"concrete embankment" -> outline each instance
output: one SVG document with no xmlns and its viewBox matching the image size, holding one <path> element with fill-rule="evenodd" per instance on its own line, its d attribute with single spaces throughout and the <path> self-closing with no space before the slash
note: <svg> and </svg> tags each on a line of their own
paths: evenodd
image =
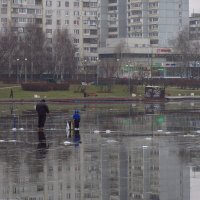
<svg viewBox="0 0 200 200">
<path fill-rule="evenodd" d="M 187 100 L 196 101 L 200 100 L 200 96 L 167 96 L 164 98 L 153 98 L 135 97 L 92 97 L 74 98 L 56 99 L 48 99 L 47 97 L 46 101 L 50 103 L 92 103 L 109 103 L 116 102 L 120 103 L 135 102 L 157 102 L 176 101 L 183 101 Z M 37 101 L 39 101 L 39 99 L 0 99 L 0 103 L 33 103 Z"/>
</svg>

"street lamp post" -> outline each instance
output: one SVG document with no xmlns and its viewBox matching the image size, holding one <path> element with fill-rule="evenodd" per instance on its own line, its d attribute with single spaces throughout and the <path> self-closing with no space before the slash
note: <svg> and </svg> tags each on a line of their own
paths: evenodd
<svg viewBox="0 0 200 200">
<path fill-rule="evenodd" d="M 19 83 L 19 58 L 17 58 L 17 83 Z"/>
<path fill-rule="evenodd" d="M 27 58 L 25 58 L 25 83 L 27 83 L 27 63 L 26 65 Z"/>
<path fill-rule="evenodd" d="M 84 60 L 84 65 L 85 77 L 85 84 L 86 82 L 86 72 L 87 74 L 86 64 L 87 60 Z"/>
<path fill-rule="evenodd" d="M 119 67 L 120 69 L 119 64 L 120 59 L 117 59 L 117 78 L 119 78 Z"/>
<path fill-rule="evenodd" d="M 130 82 L 131 77 L 130 72 L 130 60 L 129 60 L 127 65 L 126 65 L 128 69 L 127 68 L 128 72 L 128 79 L 129 91 L 129 95 L 131 95 L 131 85 L 130 87 L 131 83 L 131 80 Z"/>
<path fill-rule="evenodd" d="M 96 83 L 98 86 L 99 80 L 99 66 L 100 60 L 98 60 L 97 63 L 96 76 Z"/>
</svg>

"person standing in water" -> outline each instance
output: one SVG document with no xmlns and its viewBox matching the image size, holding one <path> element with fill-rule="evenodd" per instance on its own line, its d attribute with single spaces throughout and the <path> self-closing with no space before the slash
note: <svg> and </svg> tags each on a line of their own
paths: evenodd
<svg viewBox="0 0 200 200">
<path fill-rule="evenodd" d="M 73 115 L 74 126 L 74 130 L 79 130 L 79 125 L 81 118 L 78 110 L 75 110 L 75 111 Z"/>
<path fill-rule="evenodd" d="M 46 121 L 46 114 L 49 113 L 49 109 L 47 103 L 46 105 L 45 99 L 42 99 L 41 101 L 37 103 L 36 108 L 36 110 L 38 114 L 38 127 L 39 129 L 43 129 Z"/>
</svg>

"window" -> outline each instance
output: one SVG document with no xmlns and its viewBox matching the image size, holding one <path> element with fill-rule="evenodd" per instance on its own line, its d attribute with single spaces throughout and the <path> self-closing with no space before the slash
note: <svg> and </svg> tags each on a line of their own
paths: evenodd
<svg viewBox="0 0 200 200">
<path fill-rule="evenodd" d="M 75 34 L 79 35 L 79 29 L 75 29 L 74 31 L 74 35 Z"/>
<path fill-rule="evenodd" d="M 90 35 L 90 30 L 88 29 L 84 29 L 84 34 L 86 35 Z"/>
<path fill-rule="evenodd" d="M 53 11 L 51 10 L 46 10 L 46 15 L 52 15 Z"/>
<path fill-rule="evenodd" d="M 7 4 L 7 0 L 2 0 L 2 4 Z"/>
<path fill-rule="evenodd" d="M 52 20 L 51 19 L 47 19 L 46 21 L 46 25 L 52 25 Z"/>
<path fill-rule="evenodd" d="M 61 20 L 57 20 L 57 25 L 61 25 Z"/>
<path fill-rule="evenodd" d="M 79 25 L 79 20 L 74 20 L 74 25 Z"/>
<path fill-rule="evenodd" d="M 1 8 L 1 14 L 7 14 L 7 8 Z"/>
<path fill-rule="evenodd" d="M 69 16 L 69 13 L 71 13 L 67 10 L 65 10 L 65 15 L 68 16 Z"/>
<path fill-rule="evenodd" d="M 61 1 L 57 1 L 57 7 L 61 7 Z"/>
<path fill-rule="evenodd" d="M 56 12 L 59 17 L 61 14 L 61 10 L 57 10 Z"/>
<path fill-rule="evenodd" d="M 42 15 L 40 14 L 42 14 L 42 10 L 40 9 L 36 9 L 36 14 Z"/>
<path fill-rule="evenodd" d="M 74 7 L 79 7 L 79 2 L 74 2 Z"/>
<path fill-rule="evenodd" d="M 27 14 L 27 9 L 23 8 L 19 8 L 19 11 L 17 11 L 21 14 Z"/>
<path fill-rule="evenodd" d="M 35 9 L 27 9 L 27 13 L 30 14 L 35 14 Z"/>
<path fill-rule="evenodd" d="M 47 0 L 46 3 L 47 8 L 48 7 L 52 7 L 52 1 Z"/>
<path fill-rule="evenodd" d="M 79 43 L 79 39 L 76 39 L 75 37 L 74 42 L 76 44 L 78 44 Z"/>
<path fill-rule="evenodd" d="M 116 11 L 117 10 L 117 6 L 110 6 L 109 8 L 108 6 L 108 11 Z"/>
<path fill-rule="evenodd" d="M 117 0 L 108 0 L 109 3 L 117 3 Z"/>
<path fill-rule="evenodd" d="M 69 7 L 69 1 L 65 1 L 65 7 Z"/>
<path fill-rule="evenodd" d="M 1 18 L 1 22 L 3 23 L 7 23 L 7 18 Z"/>
<path fill-rule="evenodd" d="M 79 16 L 79 11 L 74 11 L 74 16 Z"/>
<path fill-rule="evenodd" d="M 49 34 L 47 33 L 52 34 L 52 29 L 46 29 L 46 33 Z"/>
</svg>

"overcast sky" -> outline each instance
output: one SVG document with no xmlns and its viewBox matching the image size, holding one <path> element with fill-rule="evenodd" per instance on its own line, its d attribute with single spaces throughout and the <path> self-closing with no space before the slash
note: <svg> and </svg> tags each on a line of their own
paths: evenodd
<svg viewBox="0 0 200 200">
<path fill-rule="evenodd" d="M 195 12 L 199 12 L 200 14 L 200 0 L 189 0 L 190 8 L 190 13 Z"/>
</svg>

